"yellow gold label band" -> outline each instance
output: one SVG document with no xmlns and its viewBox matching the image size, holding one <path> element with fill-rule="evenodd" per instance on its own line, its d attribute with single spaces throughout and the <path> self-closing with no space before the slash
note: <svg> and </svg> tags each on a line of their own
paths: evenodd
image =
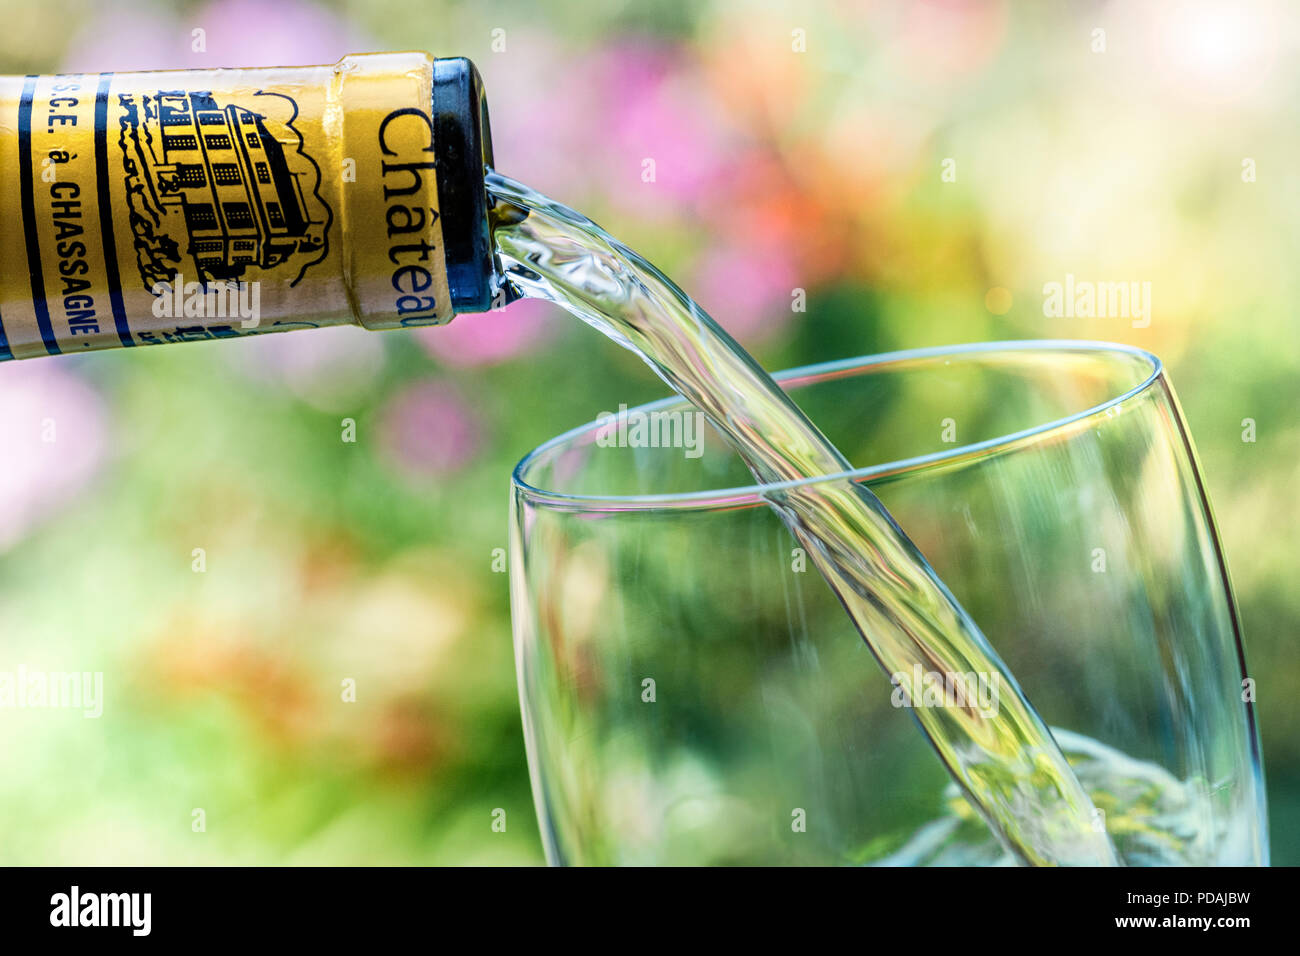
<svg viewBox="0 0 1300 956">
<path fill-rule="evenodd" d="M 372 329 L 437 324 L 452 318 L 440 222 L 431 103 L 433 59 L 424 53 L 353 55 L 331 67 L 0 77 L 0 166 L 9 172 L 0 183 L 0 358 L 69 353 L 101 348 L 231 337 L 352 322 Z"/>
</svg>

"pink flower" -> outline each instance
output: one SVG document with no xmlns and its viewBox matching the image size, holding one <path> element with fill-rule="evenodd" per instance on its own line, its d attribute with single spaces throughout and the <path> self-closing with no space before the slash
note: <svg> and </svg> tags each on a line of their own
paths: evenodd
<svg viewBox="0 0 1300 956">
<path fill-rule="evenodd" d="M 221 356 L 251 378 L 280 385 L 307 403 L 323 411 L 342 412 L 355 407 L 375 383 L 386 361 L 381 333 L 350 326 L 257 335 L 225 343 Z"/>
<path fill-rule="evenodd" d="M 333 63 L 346 54 L 364 51 L 371 45 L 333 14 L 315 5 L 294 0 L 214 0 L 191 15 L 180 19 L 152 6 L 125 10 L 107 10 L 92 19 L 67 53 L 68 68 L 79 72 L 320 64 Z"/>
<path fill-rule="evenodd" d="M 425 381 L 406 386 L 392 397 L 381 413 L 379 429 L 384 456 L 408 479 L 417 480 L 453 473 L 468 464 L 480 448 L 482 435 L 478 418 L 463 398 L 447 382 Z"/>
<path fill-rule="evenodd" d="M 741 136 L 720 104 L 710 93 L 704 77 L 694 64 L 663 47 L 645 41 L 620 43 L 597 60 L 596 68 L 604 95 L 604 115 L 591 118 L 600 130 L 607 156 L 597 174 L 604 183 L 607 199 L 642 217 L 660 218 L 680 215 L 681 208 L 699 205 L 724 188 L 741 146 Z"/>
<path fill-rule="evenodd" d="M 495 156 L 499 170 L 557 199 L 571 204 L 579 203 L 591 193 L 590 176 L 601 146 L 602 129 L 596 118 L 600 116 L 602 91 L 592 57 L 575 55 L 559 47 L 550 35 L 520 27 L 509 30 L 507 51 L 478 62 L 488 93 Z"/>
<path fill-rule="evenodd" d="M 897 49 L 900 65 L 909 69 L 912 77 L 919 83 L 932 83 L 956 80 L 977 72 L 995 57 L 1005 38 L 1008 16 L 1006 4 L 1001 0 L 915 0 L 907 6 Z"/>
<path fill-rule="evenodd" d="M 701 256 L 688 289 L 710 315 L 744 346 L 760 342 L 790 320 L 793 289 L 800 285 L 793 263 L 784 249 L 761 241 L 756 243 L 733 241 L 711 247 Z"/>
<path fill-rule="evenodd" d="M 448 365 L 460 367 L 471 367 L 499 363 L 531 350 L 552 335 L 557 321 L 566 324 L 570 321 L 554 306 L 541 300 L 523 299 L 503 309 L 479 314 L 467 314 L 458 317 L 448 325 L 422 328 L 414 333 L 421 344 L 429 353 Z"/>
<path fill-rule="evenodd" d="M 728 113 L 712 94 L 698 65 L 669 46 L 642 38 L 621 40 L 595 53 L 563 50 L 547 37 L 515 31 L 509 35 L 508 54 L 481 62 L 493 111 L 493 133 L 497 165 L 503 171 L 569 204 L 591 208 L 595 198 L 644 218 L 680 217 L 681 208 L 701 202 L 724 183 L 740 137 Z"/>
<path fill-rule="evenodd" d="M 64 361 L 36 360 L 28 362 L 7 362 L 0 366 L 0 447 L 5 448 L 4 466 L 0 471 L 0 548 L 9 548 L 42 519 L 75 497 L 92 479 L 105 457 L 106 410 L 98 393 L 68 369 Z"/>
</svg>

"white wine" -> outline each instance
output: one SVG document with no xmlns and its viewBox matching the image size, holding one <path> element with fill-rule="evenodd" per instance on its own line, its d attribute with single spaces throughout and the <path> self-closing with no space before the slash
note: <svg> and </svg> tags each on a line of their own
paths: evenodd
<svg viewBox="0 0 1300 956">
<path fill-rule="evenodd" d="M 989 643 L 871 491 L 854 482 L 795 484 L 800 478 L 847 473 L 852 467 L 750 356 L 696 304 L 650 264 L 584 217 L 495 173 L 487 180 L 495 201 L 495 244 L 509 279 L 521 294 L 552 300 L 641 357 L 671 387 L 701 410 L 732 443 L 760 482 L 778 487 L 769 500 L 833 590 L 886 674 L 931 673 L 974 676 L 999 690 L 995 713 L 971 697 L 949 707 L 916 707 L 912 712 L 953 779 L 1009 855 L 1028 864 L 1113 865 L 1117 859 L 1095 808 L 1051 735 Z"/>
<path fill-rule="evenodd" d="M 1206 780 L 1180 780 L 1156 764 L 1137 760 L 1082 735 L 1058 728 L 1051 729 L 1073 772 L 1093 800 L 1117 850 L 1129 866 L 1183 866 L 1190 860 L 1213 860 L 1228 865 L 1248 865 L 1255 862 L 1246 848 L 1251 847 L 1253 822 L 1245 805 L 1238 806 L 1232 815 L 1221 816 L 1205 813 Z M 977 817 L 954 784 L 948 787 L 945 816 L 917 828 L 898 848 L 876 862 L 882 866 L 1000 866 L 1016 862 Z M 1230 854 L 1240 852 L 1240 857 L 1225 856 L 1222 847 Z"/>
</svg>

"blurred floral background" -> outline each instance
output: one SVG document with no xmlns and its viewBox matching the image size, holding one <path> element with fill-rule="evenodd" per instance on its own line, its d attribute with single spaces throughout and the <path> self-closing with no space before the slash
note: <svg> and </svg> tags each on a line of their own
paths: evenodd
<svg viewBox="0 0 1300 956">
<path fill-rule="evenodd" d="M 898 348 L 1006 338 L 1104 338 L 1149 348 L 1167 361 L 1198 445 L 1237 591 L 1258 696 L 1276 863 L 1300 864 L 1300 661 L 1290 644 L 1300 626 L 1300 594 L 1293 585 L 1300 520 L 1300 333 L 1293 307 L 1300 285 L 1300 123 L 1300 14 L 1280 2 L 1065 3 L 674 0 L 668 3 L 235 0 L 156 3 L 0 0 L 0 73 L 328 63 L 349 52 L 409 48 L 473 58 L 487 82 L 499 168 L 584 211 L 660 265 L 772 369 Z M 641 364 L 549 306 L 528 302 L 409 335 L 344 329 L 10 364 L 0 369 L 0 667 L 105 672 L 104 715 L 11 710 L 0 713 L 0 861 L 11 863 L 537 863 L 542 857 L 529 789 L 513 672 L 507 585 L 494 549 L 506 547 L 508 477 L 515 461 L 542 440 L 611 408 L 664 394 Z M 1066 279 L 1151 282 L 1151 321 L 1045 316 L 1044 285 Z M 356 703 L 340 703 L 341 679 L 356 680 Z M 343 419 L 356 421 L 357 442 L 339 440 Z M 206 811 L 206 833 L 192 832 L 192 809 Z M 56 442 L 41 434 L 45 418 L 59 422 Z M 495 809 L 506 810 L 506 832 L 492 830 Z"/>
</svg>

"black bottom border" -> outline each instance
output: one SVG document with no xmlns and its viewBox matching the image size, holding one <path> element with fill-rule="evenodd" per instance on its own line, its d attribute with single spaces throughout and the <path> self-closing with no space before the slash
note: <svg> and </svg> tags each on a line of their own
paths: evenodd
<svg viewBox="0 0 1300 956">
<path fill-rule="evenodd" d="M 402 940 L 414 930 L 433 943 L 443 931 L 465 931 L 486 942 L 505 938 L 538 939 L 572 933 L 598 944 L 612 938 L 587 934 L 598 925 L 624 926 L 629 946 L 644 933 L 665 943 L 769 933 L 773 929 L 904 944 L 1041 942 L 1102 936 L 1139 938 L 1157 945 L 1195 933 L 1223 943 L 1258 930 L 1284 931 L 1295 918 L 1290 871 L 1232 869 L 1031 871 L 1022 869 L 862 870 L 616 870 L 336 868 L 13 868 L 0 870 L 0 929 L 8 943 L 76 937 L 78 943 L 164 940 L 325 942 Z M 99 909 L 100 894 L 149 894 L 149 933 L 142 935 L 143 895 L 132 910 L 117 896 L 102 911 L 120 910 L 119 926 L 66 926 L 74 885 L 84 914 Z"/>
</svg>

